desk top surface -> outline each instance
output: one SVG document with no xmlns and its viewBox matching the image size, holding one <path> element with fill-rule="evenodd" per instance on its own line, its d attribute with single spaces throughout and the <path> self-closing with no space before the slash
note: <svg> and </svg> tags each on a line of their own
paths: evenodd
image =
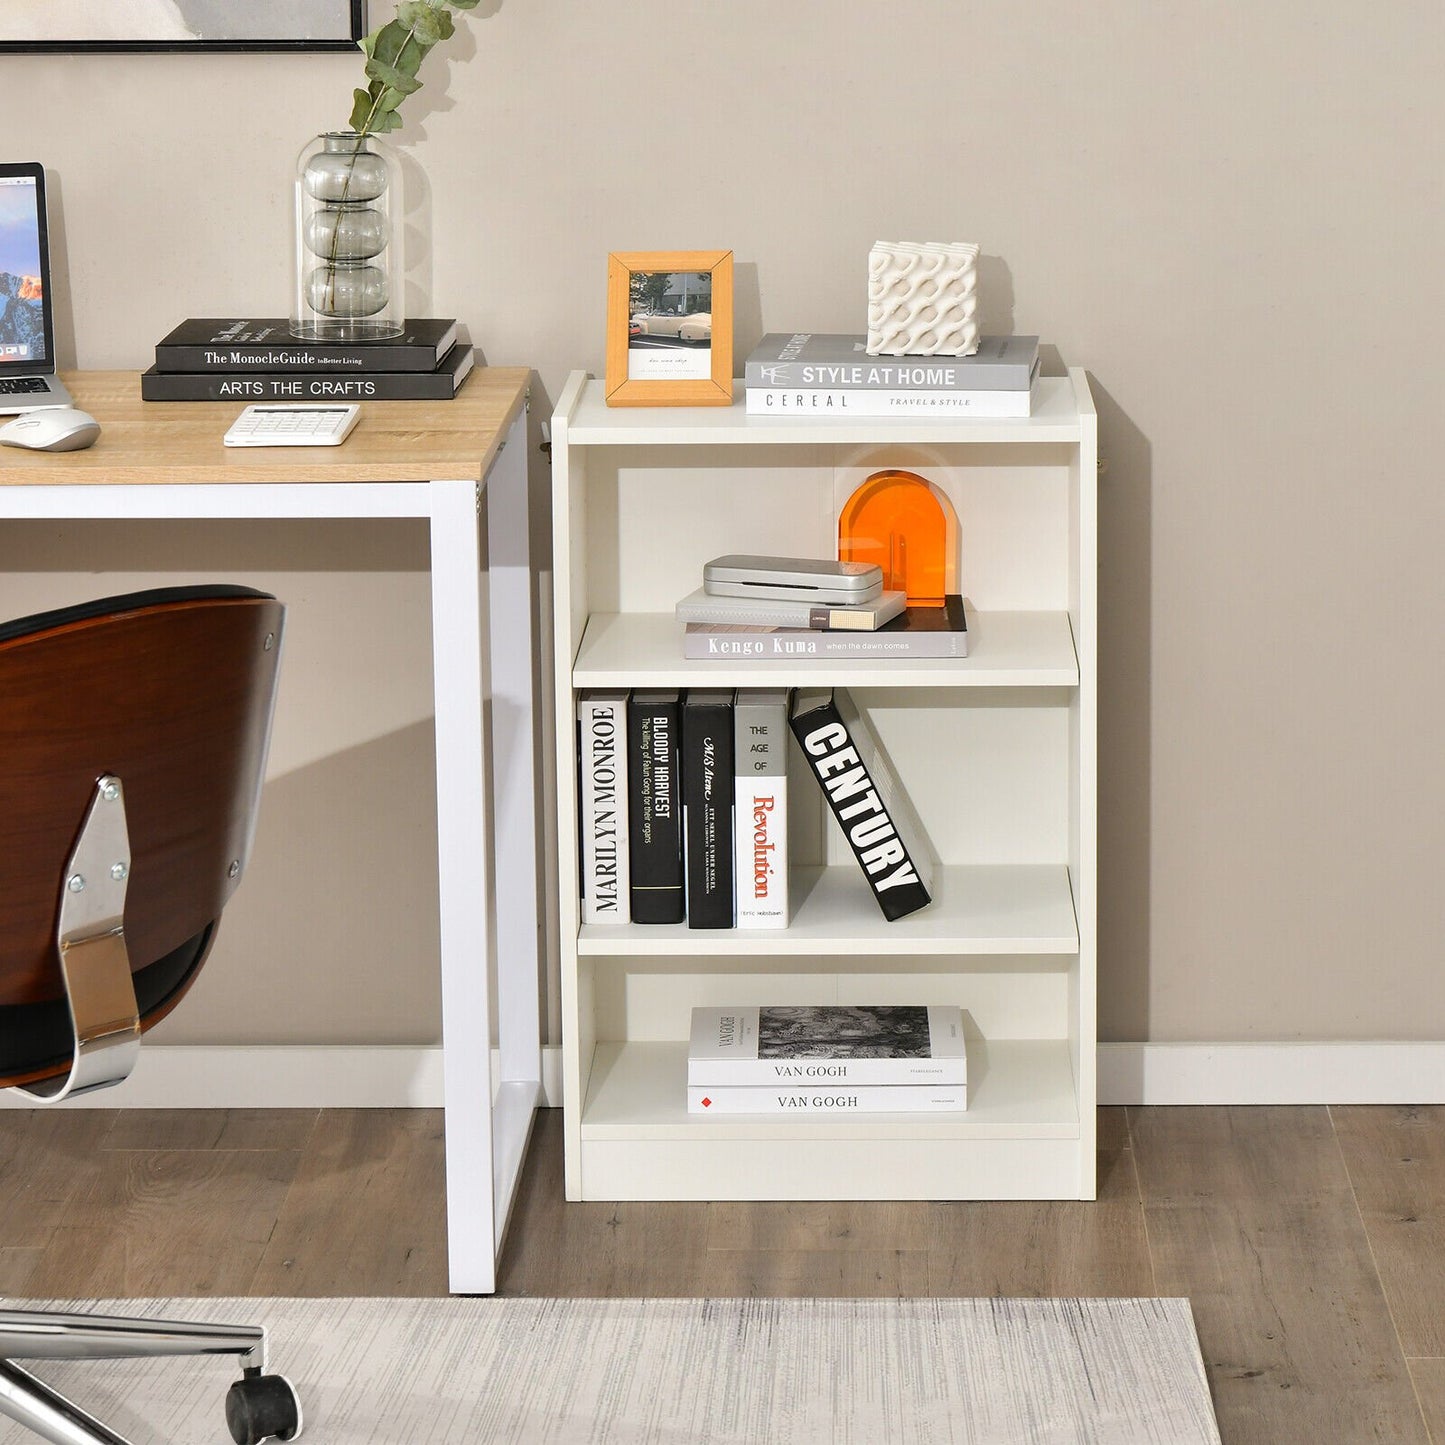
<svg viewBox="0 0 1445 1445">
<path fill-rule="evenodd" d="M 0 446 L 0 485 L 269 483 L 482 480 L 525 399 L 530 373 L 526 368 L 477 368 L 451 401 L 363 401 L 357 426 L 341 446 L 306 448 L 226 448 L 221 437 L 243 408 L 243 402 L 143 402 L 137 372 L 62 372 L 78 407 L 101 423 L 102 435 L 90 449 L 50 454 Z"/>
</svg>

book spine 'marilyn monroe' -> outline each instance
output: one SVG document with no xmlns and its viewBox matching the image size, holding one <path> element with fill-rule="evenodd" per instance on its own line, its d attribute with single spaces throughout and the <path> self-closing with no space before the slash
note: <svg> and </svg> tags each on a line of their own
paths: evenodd
<svg viewBox="0 0 1445 1445">
<path fill-rule="evenodd" d="M 792 730 L 885 918 L 892 922 L 930 903 L 931 875 L 918 820 L 867 720 L 844 689 L 798 689 L 791 715 Z"/>
<path fill-rule="evenodd" d="M 679 785 L 681 694 L 676 690 L 633 690 L 628 699 L 630 902 L 631 922 L 639 924 L 682 923 L 685 911 L 682 851 L 681 800 Z"/>
<path fill-rule="evenodd" d="M 733 693 L 729 690 L 688 690 L 683 706 L 682 779 L 686 912 L 689 928 L 732 928 L 734 921 L 734 847 L 733 843 L 734 779 Z"/>
<path fill-rule="evenodd" d="M 579 807 L 582 907 L 583 924 L 626 924 L 630 918 L 629 886 L 626 691 L 585 691 L 578 699 Z"/>
<path fill-rule="evenodd" d="M 738 689 L 734 707 L 735 769 L 736 784 L 734 820 L 736 891 L 736 923 L 739 928 L 785 928 L 789 923 L 787 824 L 787 754 L 789 689 Z"/>
</svg>

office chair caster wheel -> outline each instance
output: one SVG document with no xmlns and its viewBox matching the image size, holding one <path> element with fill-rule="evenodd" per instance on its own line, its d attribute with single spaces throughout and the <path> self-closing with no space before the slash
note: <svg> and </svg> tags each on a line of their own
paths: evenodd
<svg viewBox="0 0 1445 1445">
<path fill-rule="evenodd" d="M 248 1375 L 230 1386 L 225 1404 L 227 1426 L 236 1445 L 257 1445 L 268 1438 L 291 1442 L 301 1434 L 302 1415 L 299 1397 L 289 1379 L 279 1374 L 263 1375 Z"/>
</svg>

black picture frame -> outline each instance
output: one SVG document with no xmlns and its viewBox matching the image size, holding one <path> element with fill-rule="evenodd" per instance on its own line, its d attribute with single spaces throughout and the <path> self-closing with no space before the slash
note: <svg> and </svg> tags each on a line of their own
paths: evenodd
<svg viewBox="0 0 1445 1445">
<path fill-rule="evenodd" d="M 349 34 L 325 39 L 236 39 L 156 40 L 134 39 L 78 40 L 28 40 L 6 39 L 4 35 L 4 6 L 0 4 L 0 53 L 122 53 L 331 52 L 352 51 L 367 32 L 367 0 L 345 0 Z M 233 0 L 243 6 L 247 0 Z"/>
</svg>

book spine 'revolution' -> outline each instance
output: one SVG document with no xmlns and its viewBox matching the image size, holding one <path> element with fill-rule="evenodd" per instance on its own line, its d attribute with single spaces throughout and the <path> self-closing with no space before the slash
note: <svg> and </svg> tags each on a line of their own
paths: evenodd
<svg viewBox="0 0 1445 1445">
<path fill-rule="evenodd" d="M 183 373 L 161 371 L 154 367 L 141 373 L 141 398 L 150 401 L 233 400 L 240 403 L 329 401 L 334 402 L 403 399 L 451 399 L 475 363 L 472 348 L 455 348 L 439 369 L 428 372 L 310 373 L 285 372 L 243 373 L 228 371 Z"/>
<path fill-rule="evenodd" d="M 622 691 L 587 691 L 578 700 L 579 810 L 581 869 L 582 919 L 583 924 L 626 924 L 630 919 L 629 880 L 626 693 Z"/>
<path fill-rule="evenodd" d="M 630 893 L 631 922 L 639 924 L 682 923 L 685 912 L 680 794 L 679 783 L 681 704 L 678 690 L 632 691 L 627 704 L 628 733 Z"/>
<path fill-rule="evenodd" d="M 711 1087 L 688 1084 L 688 1113 L 701 1114 L 876 1113 L 960 1111 L 966 1108 L 966 1088 L 962 1085 L 926 1085 L 912 1084 L 798 1087 Z"/>
<path fill-rule="evenodd" d="M 869 723 L 844 689 L 799 689 L 795 698 L 790 723 L 809 765 L 885 917 L 892 922 L 926 905 L 931 900 L 931 871 L 917 818 Z"/>
<path fill-rule="evenodd" d="M 682 780 L 686 915 L 689 928 L 731 928 L 734 923 L 734 846 L 733 842 L 734 774 L 733 692 L 689 690 L 682 708 Z"/>
<path fill-rule="evenodd" d="M 788 689 L 770 689 L 738 689 L 734 706 L 735 770 L 736 783 L 734 821 L 736 893 L 736 921 L 738 928 L 783 929 L 789 924 L 788 873 L 787 739 Z"/>
</svg>

